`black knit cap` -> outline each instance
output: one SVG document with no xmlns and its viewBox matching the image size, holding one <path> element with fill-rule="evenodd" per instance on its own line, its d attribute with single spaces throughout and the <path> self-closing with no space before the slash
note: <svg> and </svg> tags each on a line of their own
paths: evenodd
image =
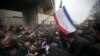
<svg viewBox="0 0 100 56">
<path fill-rule="evenodd" d="M 66 38 L 75 38 L 76 34 L 75 36 L 75 32 L 73 32 L 71 33 L 67 35 L 66 34 Z"/>
<path fill-rule="evenodd" d="M 93 22 L 93 28 L 98 31 L 100 32 L 100 16 L 98 15 L 93 16 L 95 17 L 95 20 Z"/>
<path fill-rule="evenodd" d="M 0 35 L 0 40 L 1 42 L 3 38 L 4 40 L 5 36 L 5 34 L 4 36 L 1 32 Z"/>
</svg>

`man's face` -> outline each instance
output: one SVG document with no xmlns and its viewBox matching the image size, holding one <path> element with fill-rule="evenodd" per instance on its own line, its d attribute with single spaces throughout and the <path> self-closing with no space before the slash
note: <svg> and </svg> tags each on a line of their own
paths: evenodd
<svg viewBox="0 0 100 56">
<path fill-rule="evenodd" d="M 2 47 L 9 47 L 10 45 L 10 40 L 8 38 L 7 40 L 4 38 L 3 38 L 0 44 L 1 44 Z"/>
<path fill-rule="evenodd" d="M 69 37 L 68 35 L 67 40 L 68 42 L 73 43 L 75 39 L 74 37 Z"/>
<path fill-rule="evenodd" d="M 87 22 L 85 23 L 84 23 L 83 27 L 86 28 L 90 27 L 89 26 L 89 23 Z"/>
<path fill-rule="evenodd" d="M 83 31 L 79 29 L 79 30 L 76 31 L 76 34 L 80 35 L 81 33 L 82 35 Z"/>
<path fill-rule="evenodd" d="M 74 42 L 74 38 L 70 38 L 69 41 L 70 43 Z"/>
<path fill-rule="evenodd" d="M 31 46 L 30 42 L 26 42 L 23 44 L 27 47 L 30 47 Z"/>
</svg>

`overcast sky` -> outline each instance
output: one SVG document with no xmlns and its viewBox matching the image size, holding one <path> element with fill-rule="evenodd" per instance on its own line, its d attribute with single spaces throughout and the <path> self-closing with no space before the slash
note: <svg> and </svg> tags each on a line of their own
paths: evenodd
<svg viewBox="0 0 100 56">
<path fill-rule="evenodd" d="M 65 6 L 72 19 L 77 23 L 78 23 L 78 24 L 82 22 L 86 19 L 89 14 L 90 10 L 91 10 L 93 5 L 94 5 L 97 0 L 63 0 L 61 1 L 63 1 L 63 6 Z M 61 0 L 60 0 L 56 0 L 56 12 L 59 8 L 60 2 Z"/>
</svg>

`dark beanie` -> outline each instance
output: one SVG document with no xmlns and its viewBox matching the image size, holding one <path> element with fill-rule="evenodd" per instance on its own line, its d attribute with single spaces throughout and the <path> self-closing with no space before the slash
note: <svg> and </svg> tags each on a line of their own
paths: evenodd
<svg viewBox="0 0 100 56">
<path fill-rule="evenodd" d="M 93 22 L 93 28 L 98 31 L 100 32 L 100 19 L 98 18 L 96 18 Z"/>
<path fill-rule="evenodd" d="M 50 44 L 55 42 L 55 37 L 52 35 L 48 35 L 46 36 L 47 42 L 47 44 L 50 45 Z"/>
</svg>

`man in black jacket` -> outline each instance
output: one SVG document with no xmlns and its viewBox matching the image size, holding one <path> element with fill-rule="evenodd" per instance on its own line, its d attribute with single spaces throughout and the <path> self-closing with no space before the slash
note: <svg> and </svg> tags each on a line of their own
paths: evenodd
<svg viewBox="0 0 100 56">
<path fill-rule="evenodd" d="M 50 45 L 49 52 L 48 56 L 70 56 L 69 53 L 62 49 L 60 49 L 58 48 L 56 43 L 53 43 Z"/>
<path fill-rule="evenodd" d="M 13 39 L 8 39 L 10 38 L 11 38 L 9 35 L 5 36 L 1 34 L 0 35 L 0 56 L 25 56 L 25 51 L 24 50 L 26 49 L 20 48 L 22 47 L 18 46 L 17 41 Z M 6 39 L 6 40 L 5 41 L 5 39 Z M 9 38 L 8 38 L 8 37 L 9 37 Z"/>
<path fill-rule="evenodd" d="M 93 44 L 89 41 L 83 38 L 78 36 L 76 37 L 74 33 L 69 34 L 67 37 L 69 40 L 67 41 L 71 44 L 70 45 L 69 51 L 71 55 L 72 53 L 72 56 L 81 56 L 85 55 L 86 56 L 87 55 L 89 50 L 92 45 Z"/>
<path fill-rule="evenodd" d="M 58 47 L 57 42 L 56 44 L 54 36 L 51 36 L 51 35 L 47 37 L 47 43 L 49 47 L 48 51 L 50 52 L 46 55 L 49 56 L 70 56 L 70 54 L 66 51 L 63 50 L 59 48 Z"/>
<path fill-rule="evenodd" d="M 89 56 L 100 56 L 100 16 L 96 16 L 95 18 L 96 18 L 93 23 L 93 27 L 95 31 L 94 35 L 95 35 L 96 44 L 92 47 L 89 54 L 91 55 Z"/>
</svg>

